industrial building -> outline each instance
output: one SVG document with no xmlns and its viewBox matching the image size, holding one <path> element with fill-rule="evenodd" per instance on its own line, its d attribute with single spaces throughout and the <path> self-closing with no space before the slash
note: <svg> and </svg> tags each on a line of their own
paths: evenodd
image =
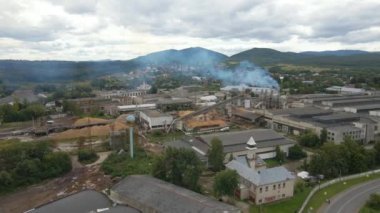
<svg viewBox="0 0 380 213">
<path fill-rule="evenodd" d="M 142 96 L 147 94 L 146 91 L 138 90 L 134 91 L 136 90 L 109 90 L 111 91 L 106 90 L 102 91 L 96 91 L 95 94 L 99 97 L 107 99 L 110 99 L 122 97 L 135 97 Z"/>
<path fill-rule="evenodd" d="M 178 147 L 188 148 L 194 150 L 199 156 L 200 154 L 201 159 L 205 159 L 207 153 L 211 146 L 211 142 L 214 138 L 218 138 L 223 143 L 224 152 L 226 155 L 226 161 L 230 158 L 231 154 L 234 158 L 241 156 L 246 156 L 249 154 L 249 150 L 246 149 L 247 143 L 252 137 L 257 144 L 257 148 L 256 153 L 260 158 L 265 159 L 272 158 L 276 156 L 275 150 L 277 146 L 288 155 L 288 149 L 293 146 L 295 142 L 289 139 L 288 139 L 272 130 L 268 129 L 251 129 L 249 130 L 217 133 L 205 135 L 201 135 L 198 137 L 186 137 L 176 141 L 170 141 L 164 144 L 168 147 L 173 147 L 180 148 Z"/>
<path fill-rule="evenodd" d="M 222 91 L 238 91 L 242 92 L 246 90 L 249 90 L 254 93 L 258 95 L 265 93 L 278 93 L 278 90 L 274 89 L 275 88 L 259 87 L 252 87 L 245 85 L 239 85 L 235 86 L 227 86 L 220 89 Z"/>
<path fill-rule="evenodd" d="M 119 113 L 131 112 L 145 110 L 151 110 L 156 109 L 156 104 L 137 104 L 135 105 L 127 105 L 117 106 Z"/>
<path fill-rule="evenodd" d="M 139 115 L 141 126 L 147 130 L 162 130 L 167 128 L 172 122 L 173 121 L 173 117 L 172 116 L 168 114 L 162 113 L 160 111 L 154 110 L 143 110 L 145 111 L 140 111 Z"/>
<path fill-rule="evenodd" d="M 67 101 L 74 104 L 79 107 L 79 108 L 83 113 L 88 114 L 95 113 L 101 111 L 101 112 L 105 112 L 105 107 L 111 104 L 110 101 L 104 98 L 90 97 L 91 98 L 86 98 L 68 99 Z"/>
<path fill-rule="evenodd" d="M 228 126 L 227 122 L 221 119 L 203 120 L 198 120 L 192 119 L 183 122 L 183 127 L 184 131 L 189 132 L 194 132 L 198 133 L 205 132 L 211 132 L 223 129 L 224 128 L 228 127 Z"/>
<path fill-rule="evenodd" d="M 355 140 L 365 143 L 367 143 L 374 140 L 374 136 L 378 130 L 377 126 L 378 126 L 377 122 L 368 116 L 345 112 L 335 112 L 329 109 L 324 109 L 313 107 L 306 107 L 302 108 L 293 108 L 278 110 L 273 110 L 266 113 L 267 122 L 269 127 L 275 130 L 285 132 L 285 133 L 297 135 L 306 130 L 310 129 L 319 135 L 323 129 L 326 129 L 328 133 L 328 139 L 333 142 L 338 143 L 342 142 L 345 136 L 350 136 Z"/>
<path fill-rule="evenodd" d="M 110 198 L 116 203 L 130 206 L 142 212 L 147 213 L 163 212 L 167 213 L 190 212 L 205 212 L 238 213 L 242 212 L 238 208 L 218 201 L 214 199 L 164 181 L 145 175 L 130 175 L 112 187 L 110 193 Z"/>
<path fill-rule="evenodd" d="M 93 190 L 85 190 L 75 194 L 65 197 L 56 201 L 50 202 L 46 204 L 40 206 L 26 212 L 33 213 L 70 213 L 68 212 L 77 213 L 93 212 L 116 213 L 139 213 L 140 211 L 130 207 L 123 205 L 113 205 L 113 202 L 107 198 L 107 196 L 101 193 L 97 192 Z"/>
<path fill-rule="evenodd" d="M 248 123 L 260 125 L 260 122 L 263 121 L 263 115 L 261 115 L 257 113 L 252 112 L 247 110 L 234 108 L 232 111 L 232 115 L 235 120 L 241 120 Z"/>
<path fill-rule="evenodd" d="M 272 158 L 276 156 L 275 150 L 276 146 L 279 146 L 281 150 L 288 154 L 288 148 L 294 146 L 295 142 L 279 134 L 272 130 L 268 129 L 250 129 L 250 130 L 227 132 L 210 134 L 206 135 L 201 135 L 199 138 L 200 141 L 207 144 L 209 148 L 213 138 L 218 138 L 222 142 L 225 154 L 231 154 L 236 157 L 243 155 L 247 155 L 246 145 L 250 138 L 253 138 L 257 144 L 257 148 L 256 153 L 260 158 L 265 159 Z M 206 154 L 208 150 L 204 150 Z"/>
<path fill-rule="evenodd" d="M 157 103 L 157 108 L 163 111 L 175 111 L 191 109 L 193 108 L 193 102 L 191 99 L 185 98 L 161 98 Z"/>
<path fill-rule="evenodd" d="M 357 88 L 337 86 L 333 86 L 326 88 L 326 91 L 331 92 L 335 92 L 341 94 L 363 94 L 367 91 L 363 90 L 365 89 Z"/>
<path fill-rule="evenodd" d="M 366 114 L 370 114 L 370 111 L 373 111 L 380 110 L 380 103 L 372 103 L 368 104 L 363 104 L 354 106 L 350 106 L 344 107 L 344 111 L 347 112 L 357 113 Z"/>
</svg>

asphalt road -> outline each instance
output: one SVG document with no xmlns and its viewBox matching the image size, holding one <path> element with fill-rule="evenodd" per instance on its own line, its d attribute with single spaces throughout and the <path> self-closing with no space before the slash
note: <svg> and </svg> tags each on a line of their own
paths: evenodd
<svg viewBox="0 0 380 213">
<path fill-rule="evenodd" d="M 380 193 L 380 179 L 372 181 L 356 186 L 345 191 L 339 194 L 332 199 L 330 204 L 326 204 L 319 212 L 330 213 L 358 213 L 360 209 L 366 202 L 369 198 L 370 194 L 375 193 Z"/>
</svg>

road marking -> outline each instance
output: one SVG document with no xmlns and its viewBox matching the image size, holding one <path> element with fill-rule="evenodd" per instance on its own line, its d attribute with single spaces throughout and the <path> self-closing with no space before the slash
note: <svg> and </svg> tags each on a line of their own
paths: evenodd
<svg viewBox="0 0 380 213">
<path fill-rule="evenodd" d="M 357 194 L 349 199 L 349 200 L 344 203 L 343 204 L 338 210 L 337 213 L 340 213 L 346 205 L 348 203 L 349 203 L 354 199 L 366 193 L 375 189 L 376 189 L 380 188 L 380 186 L 376 186 L 378 187 L 371 188 L 367 190 L 363 191 L 362 192 Z"/>
</svg>

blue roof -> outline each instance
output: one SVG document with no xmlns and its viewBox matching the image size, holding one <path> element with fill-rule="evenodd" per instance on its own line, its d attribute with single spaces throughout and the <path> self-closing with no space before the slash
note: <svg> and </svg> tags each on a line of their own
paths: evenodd
<svg viewBox="0 0 380 213">
<path fill-rule="evenodd" d="M 260 171 L 254 169 L 247 166 L 236 160 L 233 160 L 226 164 L 227 169 L 228 168 L 234 170 L 242 177 L 247 180 L 256 185 L 265 185 L 273 183 L 281 182 L 296 178 L 293 176 L 291 172 L 290 172 L 284 167 L 283 166 L 265 169 L 260 169 Z"/>
</svg>

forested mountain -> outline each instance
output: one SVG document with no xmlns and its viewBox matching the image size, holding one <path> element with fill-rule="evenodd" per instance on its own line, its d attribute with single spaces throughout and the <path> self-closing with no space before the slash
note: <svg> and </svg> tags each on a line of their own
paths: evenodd
<svg viewBox="0 0 380 213">
<path fill-rule="evenodd" d="M 193 48 L 188 48 L 181 50 L 175 50 L 173 49 L 156 52 L 143 56 L 133 59 L 133 61 L 137 61 L 140 65 L 141 63 L 146 64 L 165 65 L 172 64 L 195 65 L 206 65 L 219 63 L 229 58 L 225 55 L 214 51 L 199 47 L 195 47 Z"/>
<path fill-rule="evenodd" d="M 152 53 L 129 60 L 121 61 L 85 61 L 81 62 L 65 61 L 37 61 L 15 60 L 0 60 L 0 79 L 5 82 L 43 82 L 81 80 L 94 78 L 110 74 L 131 71 L 143 65 L 149 65 L 164 66 L 173 64 L 182 65 L 207 65 L 232 62 L 249 61 L 261 66 L 275 66 L 281 64 L 316 66 L 329 67 L 339 67 L 353 69 L 361 69 L 380 70 L 380 53 L 367 52 L 358 50 L 347 50 L 312 52 L 303 52 L 299 53 L 291 52 L 281 52 L 273 49 L 263 48 L 255 48 L 241 52 L 230 57 L 214 51 L 199 47 L 180 50 L 166 50 Z"/>
<path fill-rule="evenodd" d="M 303 52 L 299 53 L 289 52 L 281 52 L 276 50 L 264 48 L 254 48 L 231 56 L 228 60 L 233 61 L 240 61 L 245 60 L 250 61 L 257 64 L 261 66 L 273 66 L 277 64 L 309 65 L 312 66 L 323 66 L 344 67 L 348 68 L 352 67 L 367 68 L 372 68 L 377 69 L 380 65 L 380 53 L 355 50 L 321 51 L 323 52 Z"/>
</svg>

